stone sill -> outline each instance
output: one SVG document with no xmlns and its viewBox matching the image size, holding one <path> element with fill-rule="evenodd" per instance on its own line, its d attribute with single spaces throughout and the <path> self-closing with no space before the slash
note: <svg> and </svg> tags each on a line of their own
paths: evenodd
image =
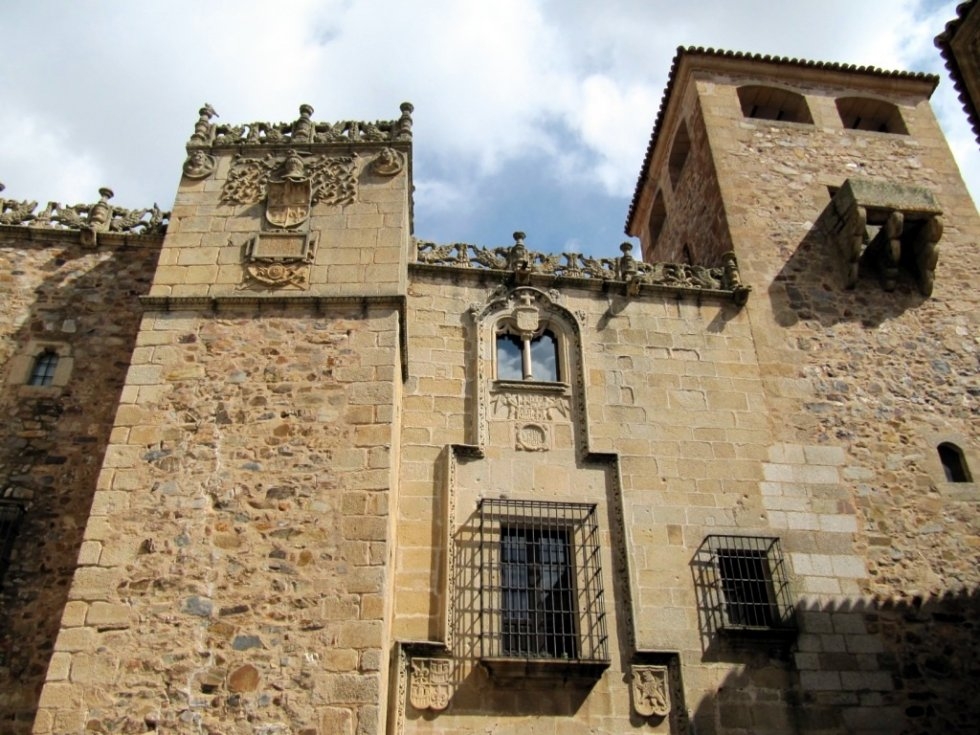
<svg viewBox="0 0 980 735">
<path fill-rule="evenodd" d="M 511 685 L 526 681 L 551 682 L 561 682 L 589 686 L 595 683 L 610 665 L 610 660 L 554 659 L 548 658 L 534 659 L 499 657 L 486 657 L 481 659 L 481 663 L 495 682 L 504 685 Z"/>
</svg>

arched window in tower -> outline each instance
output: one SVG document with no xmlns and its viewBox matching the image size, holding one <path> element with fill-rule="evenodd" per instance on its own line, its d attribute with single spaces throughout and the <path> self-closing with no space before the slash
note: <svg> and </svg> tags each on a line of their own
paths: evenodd
<svg viewBox="0 0 980 735">
<path fill-rule="evenodd" d="M 691 144 L 689 135 L 687 125 L 682 121 L 675 135 L 668 163 L 668 168 L 672 187 L 676 188 L 685 164 L 689 154 Z"/>
<path fill-rule="evenodd" d="M 844 128 L 907 135 L 908 131 L 898 107 L 887 101 L 869 98 L 857 97 L 845 97 L 836 99 L 836 105 Z"/>
<path fill-rule="evenodd" d="M 657 244 L 666 222 L 667 215 L 662 192 L 658 191 L 655 197 L 649 218 L 648 230 L 649 234 L 649 247 L 652 248 Z"/>
<path fill-rule="evenodd" d="M 496 376 L 498 380 L 530 380 L 552 382 L 559 382 L 560 376 L 558 354 L 558 340 L 553 332 L 546 328 L 530 337 L 518 333 L 506 324 L 496 335 Z"/>
<path fill-rule="evenodd" d="M 27 384 L 34 386 L 48 386 L 52 385 L 59 360 L 58 354 L 52 350 L 46 349 L 35 358 Z"/>
<path fill-rule="evenodd" d="M 966 462 L 962 449 L 955 444 L 948 442 L 943 442 L 938 445 L 937 450 L 945 475 L 946 481 L 960 483 L 972 482 L 972 477 Z"/>
<path fill-rule="evenodd" d="M 812 124 L 813 120 L 805 98 L 802 94 L 784 89 L 762 85 L 747 85 L 738 88 L 737 92 L 744 117 L 751 118 Z"/>
</svg>

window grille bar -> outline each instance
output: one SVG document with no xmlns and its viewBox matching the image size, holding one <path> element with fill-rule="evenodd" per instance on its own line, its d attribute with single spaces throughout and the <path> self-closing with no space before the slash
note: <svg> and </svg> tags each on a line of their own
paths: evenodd
<svg viewBox="0 0 980 735">
<path fill-rule="evenodd" d="M 714 630 L 791 628 L 793 609 L 784 560 L 777 538 L 727 535 L 710 535 L 701 549 L 707 552 L 707 567 L 701 571 L 705 578 L 703 587 L 708 606 L 708 615 Z"/>
<path fill-rule="evenodd" d="M 483 632 L 480 651 L 484 657 L 606 660 L 608 656 L 596 519 L 596 506 L 592 504 L 484 499 L 479 505 L 482 576 L 486 586 L 481 596 Z"/>
</svg>

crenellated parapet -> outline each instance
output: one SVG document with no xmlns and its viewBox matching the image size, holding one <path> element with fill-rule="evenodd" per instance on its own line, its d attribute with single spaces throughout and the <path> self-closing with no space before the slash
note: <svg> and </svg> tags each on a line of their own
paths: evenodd
<svg viewBox="0 0 980 735">
<path fill-rule="evenodd" d="M 577 253 L 545 253 L 528 250 L 524 242 L 524 233 L 514 232 L 515 245 L 508 247 L 485 247 L 464 243 L 441 244 L 425 241 L 416 241 L 416 263 L 457 269 L 510 272 L 518 282 L 525 283 L 534 275 L 562 279 L 571 279 L 589 282 L 623 282 L 630 296 L 638 295 L 643 287 L 675 290 L 681 292 L 714 293 L 730 296 L 739 306 L 745 303 L 752 288 L 742 285 L 734 253 L 726 253 L 723 266 L 713 267 L 672 263 L 648 263 L 636 260 L 632 255 L 632 244 L 624 243 L 619 247 L 623 255 L 617 258 L 597 258 Z"/>
<path fill-rule="evenodd" d="M 387 121 L 343 121 L 332 123 L 312 121 L 313 107 L 307 104 L 300 105 L 298 118 L 291 122 L 254 122 L 237 125 L 215 123 L 211 121 L 219 115 L 210 104 L 205 104 L 199 111 L 199 117 L 187 145 L 188 150 L 204 147 L 301 145 L 410 142 L 412 138 L 412 117 L 413 107 L 408 101 L 400 105 L 401 114 L 399 118 Z"/>
<path fill-rule="evenodd" d="M 99 199 L 91 204 L 64 205 L 58 202 L 51 201 L 38 213 L 38 201 L 22 201 L 0 198 L 0 225 L 81 231 L 83 245 L 96 246 L 98 233 L 164 234 L 167 228 L 170 212 L 162 211 L 155 203 L 151 208 L 129 209 L 113 205 L 108 201 L 115 195 L 111 189 L 104 187 L 99 189 Z M 0 193 L 5 188 L 0 183 Z"/>
</svg>

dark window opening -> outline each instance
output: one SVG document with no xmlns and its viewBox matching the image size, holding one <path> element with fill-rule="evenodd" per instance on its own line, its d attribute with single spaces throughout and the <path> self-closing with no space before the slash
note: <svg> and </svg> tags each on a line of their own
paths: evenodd
<svg viewBox="0 0 980 735">
<path fill-rule="evenodd" d="M 961 449 L 953 443 L 945 442 L 938 445 L 937 449 L 947 482 L 965 483 L 972 482 L 972 477 Z"/>
<path fill-rule="evenodd" d="M 777 538 L 725 535 L 710 535 L 705 539 L 695 558 L 695 578 L 705 630 L 753 633 L 769 631 L 790 632 L 794 630 L 793 618 L 794 614 L 785 562 Z"/>
<path fill-rule="evenodd" d="M 752 627 L 772 627 L 777 620 L 771 574 L 764 551 L 749 549 L 718 549 L 717 557 L 727 618 L 730 625 Z"/>
<path fill-rule="evenodd" d="M 881 100 L 858 97 L 846 97 L 836 99 L 836 104 L 843 126 L 848 129 L 908 135 L 908 131 L 899 109 L 895 104 Z"/>
<path fill-rule="evenodd" d="M 813 120 L 805 98 L 802 94 L 779 88 L 760 85 L 748 85 L 738 88 L 737 92 L 743 115 L 748 118 L 805 123 L 812 124 Z"/>
<path fill-rule="evenodd" d="M 571 556 L 567 532 L 562 530 L 529 529 L 505 526 L 501 528 L 500 565 L 502 606 L 501 613 L 502 654 L 506 656 L 527 657 L 578 658 L 578 639 L 574 609 L 573 578 L 570 565 Z"/>
<path fill-rule="evenodd" d="M 662 192 L 658 191 L 655 197 L 651 211 L 648 224 L 649 240 L 649 248 L 655 247 L 658 242 L 662 232 L 666 223 L 667 215 Z"/>
<path fill-rule="evenodd" d="M 46 350 L 36 357 L 29 377 L 28 384 L 34 386 L 48 386 L 52 384 L 57 366 L 59 361 L 59 356 L 54 352 L 50 350 Z"/>
<path fill-rule="evenodd" d="M 668 170 L 672 186 L 676 188 L 685 164 L 689 154 L 691 143 L 686 124 L 682 122 L 675 135 L 668 163 Z"/>
</svg>

